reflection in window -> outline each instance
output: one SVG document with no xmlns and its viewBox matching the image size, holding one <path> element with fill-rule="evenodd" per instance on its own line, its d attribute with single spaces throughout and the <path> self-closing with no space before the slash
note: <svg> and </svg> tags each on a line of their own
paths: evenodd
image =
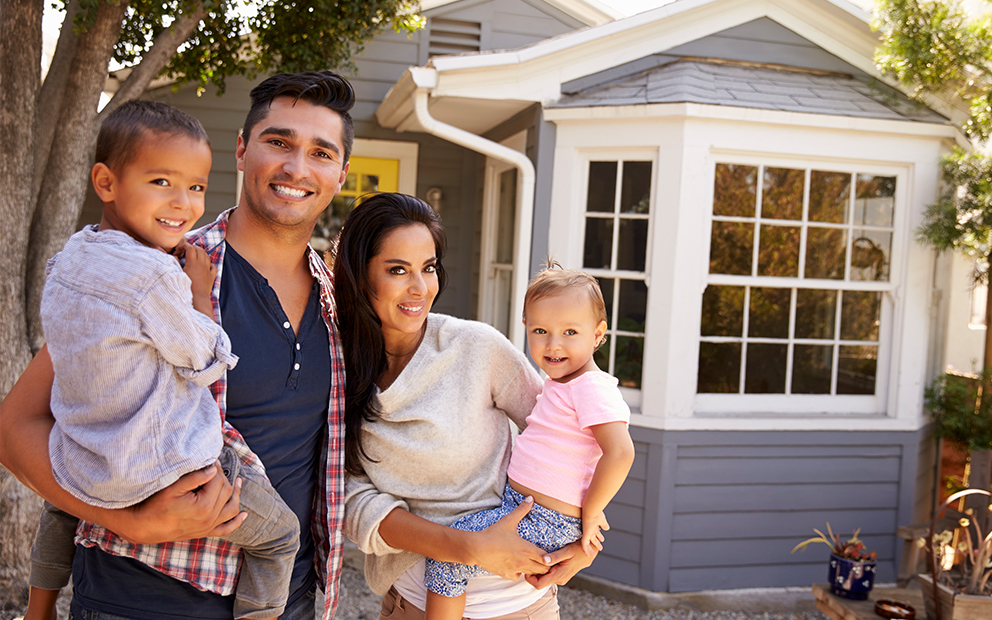
<svg viewBox="0 0 992 620">
<path fill-rule="evenodd" d="M 646 278 L 653 162 L 631 160 L 589 161 L 582 257 L 582 268 L 590 271 L 599 281 L 607 307 L 608 321 L 607 342 L 595 355 L 596 365 L 617 377 L 621 386 L 637 389 L 641 387 L 647 301 Z"/>
<path fill-rule="evenodd" d="M 711 280 L 702 295 L 697 388 L 698 393 L 733 394 L 874 395 L 876 391 L 883 310 L 890 284 L 895 218 L 896 177 L 824 170 L 718 163 L 715 168 L 709 271 Z"/>
</svg>

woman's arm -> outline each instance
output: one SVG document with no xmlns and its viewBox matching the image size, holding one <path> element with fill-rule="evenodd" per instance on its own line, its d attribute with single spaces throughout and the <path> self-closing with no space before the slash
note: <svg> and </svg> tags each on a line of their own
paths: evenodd
<svg viewBox="0 0 992 620">
<path fill-rule="evenodd" d="M 379 532 L 384 541 L 392 547 L 420 554 L 437 560 L 480 566 L 490 572 L 513 581 L 523 575 L 542 575 L 548 570 L 547 555 L 538 547 L 520 537 L 517 531 L 517 525 L 533 506 L 533 501 L 523 503 L 502 519 L 487 529 L 479 532 L 467 532 L 436 524 L 399 508 L 393 509 L 379 525 Z"/>
<path fill-rule="evenodd" d="M 57 483 L 52 472 L 48 449 L 49 434 L 55 423 L 49 406 L 54 373 L 47 347 L 43 347 L 0 404 L 0 463 L 24 484 L 54 505 L 85 520 L 100 524 L 128 540 L 137 543 L 154 543 L 225 535 L 240 525 L 246 515 L 239 513 L 240 485 L 231 495 L 231 487 L 216 465 L 183 476 L 177 482 L 135 506 L 116 510 L 104 509 L 89 505 L 70 494 Z"/>
</svg>

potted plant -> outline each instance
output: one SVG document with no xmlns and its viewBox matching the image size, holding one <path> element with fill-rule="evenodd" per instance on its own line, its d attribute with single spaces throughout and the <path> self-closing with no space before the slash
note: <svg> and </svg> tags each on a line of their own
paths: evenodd
<svg viewBox="0 0 992 620">
<path fill-rule="evenodd" d="M 992 496 L 987 490 L 969 489 L 951 495 L 936 512 L 931 522 L 928 537 L 916 542 L 927 547 L 930 561 L 930 574 L 919 575 L 927 615 L 930 620 L 973 620 L 979 618 L 992 618 L 992 539 L 992 532 L 984 533 L 979 523 L 969 514 L 959 520 L 957 528 L 941 532 L 935 532 L 935 526 L 938 516 L 949 506 L 958 500 L 969 495 Z"/>
<path fill-rule="evenodd" d="M 860 529 L 854 531 L 851 539 L 842 542 L 840 537 L 834 534 L 828 521 L 826 535 L 814 528 L 818 536 L 802 541 L 792 549 L 792 554 L 797 550 L 805 551 L 807 545 L 816 542 L 824 543 L 832 550 L 828 567 L 828 582 L 833 593 L 843 598 L 858 600 L 865 600 L 873 587 L 876 569 L 876 552 L 868 550 L 858 536 Z"/>
</svg>

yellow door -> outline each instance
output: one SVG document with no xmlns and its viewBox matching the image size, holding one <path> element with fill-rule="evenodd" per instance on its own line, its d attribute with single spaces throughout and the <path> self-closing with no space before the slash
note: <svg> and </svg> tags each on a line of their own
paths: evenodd
<svg viewBox="0 0 992 620">
<path fill-rule="evenodd" d="M 313 247 L 321 251 L 329 249 L 333 240 L 347 216 L 362 196 L 382 192 L 398 192 L 399 168 L 399 160 L 395 159 L 372 158 L 353 156 L 350 160 L 349 172 L 338 196 L 333 199 L 329 208 L 323 212 L 317 222 L 311 241 Z"/>
</svg>

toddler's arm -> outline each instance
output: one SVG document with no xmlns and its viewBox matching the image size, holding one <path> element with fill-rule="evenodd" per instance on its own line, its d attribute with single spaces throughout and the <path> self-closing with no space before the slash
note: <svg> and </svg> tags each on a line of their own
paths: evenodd
<svg viewBox="0 0 992 620">
<path fill-rule="evenodd" d="M 622 422 L 610 422 L 589 427 L 604 453 L 598 463 L 589 487 L 583 499 L 582 514 L 583 529 L 582 546 L 587 555 L 592 555 L 594 550 L 603 549 L 597 537 L 600 529 L 608 530 L 609 526 L 602 512 L 623 484 L 634 460 L 634 449 L 626 424 Z"/>
<path fill-rule="evenodd" d="M 184 239 L 173 252 L 177 257 L 185 256 L 184 271 L 191 282 L 192 302 L 195 309 L 213 320 L 213 312 L 211 298 L 211 293 L 217 273 L 217 269 L 210 260 L 206 252 L 202 248 L 188 243 Z"/>
</svg>

